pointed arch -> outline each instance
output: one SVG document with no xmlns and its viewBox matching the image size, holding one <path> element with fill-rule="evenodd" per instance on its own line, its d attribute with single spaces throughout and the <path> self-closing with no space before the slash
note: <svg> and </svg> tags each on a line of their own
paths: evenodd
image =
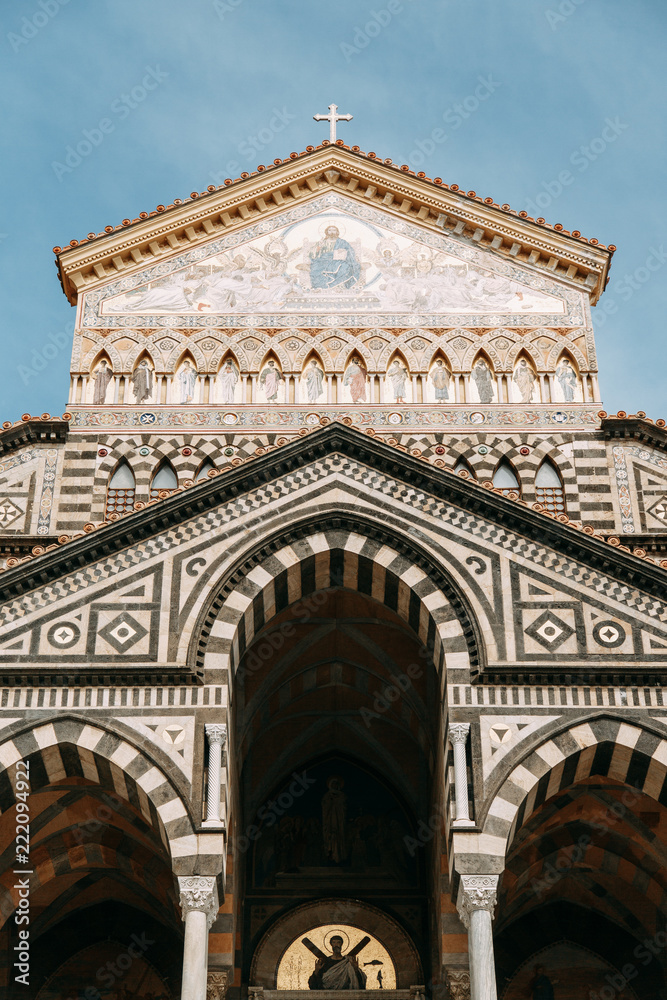
<svg viewBox="0 0 667 1000">
<path fill-rule="evenodd" d="M 517 355 L 512 368 L 511 381 L 511 394 L 513 402 L 525 404 L 530 404 L 535 401 L 541 401 L 540 390 L 540 385 L 535 364 L 530 354 L 525 348 L 521 348 Z"/>
<path fill-rule="evenodd" d="M 115 381 L 113 365 L 109 354 L 104 347 L 98 353 L 90 366 L 90 371 L 87 396 L 92 405 L 105 405 L 110 391 L 113 402 Z"/>
<path fill-rule="evenodd" d="M 200 464 L 195 475 L 195 482 L 201 481 L 207 478 L 210 471 L 215 470 L 216 466 L 210 457 L 206 457 Z"/>
<path fill-rule="evenodd" d="M 305 357 L 302 364 L 299 381 L 299 402 L 307 402 L 314 405 L 325 402 L 327 398 L 326 367 L 318 351 L 312 347 Z"/>
<path fill-rule="evenodd" d="M 345 364 L 343 378 L 343 400 L 354 403 L 365 403 L 368 398 L 368 369 L 361 353 L 356 348 L 351 351 Z"/>
<path fill-rule="evenodd" d="M 457 475 L 461 475 L 461 473 L 466 473 L 469 478 L 476 480 L 477 478 L 475 471 L 467 460 L 463 455 L 460 455 L 457 460 L 452 471 Z"/>
<path fill-rule="evenodd" d="M 130 378 L 134 402 L 140 405 L 149 402 L 153 402 L 155 398 L 156 378 L 155 364 L 149 351 L 145 347 L 136 359 Z"/>
<path fill-rule="evenodd" d="M 109 478 L 107 488 L 105 507 L 105 519 L 114 519 L 121 514 L 133 511 L 136 491 L 136 481 L 134 473 L 126 458 L 121 458 Z"/>
<path fill-rule="evenodd" d="M 234 405 L 238 396 L 241 403 L 246 401 L 242 398 L 244 382 L 241 383 L 241 388 L 239 388 L 241 366 L 234 351 L 228 348 L 221 357 L 219 365 L 215 375 L 215 389 L 213 401 L 229 406 Z"/>
<path fill-rule="evenodd" d="M 284 368 L 277 352 L 272 347 L 265 355 L 259 367 L 258 385 L 263 392 L 267 403 L 276 404 L 285 400 L 285 381 Z"/>
<path fill-rule="evenodd" d="M 508 458 L 504 456 L 498 463 L 494 471 L 492 479 L 494 486 L 502 491 L 503 495 L 507 496 L 511 493 L 517 493 L 521 496 L 521 485 L 519 476 L 515 468 Z"/>
<path fill-rule="evenodd" d="M 384 389 L 384 401 L 388 404 L 396 404 L 412 402 L 412 388 L 410 374 L 410 367 L 405 355 L 400 349 L 394 348 L 387 363 L 386 371 L 383 377 Z"/>
<path fill-rule="evenodd" d="M 428 366 L 427 372 L 425 397 L 427 402 L 443 403 L 455 401 L 454 385 L 452 380 L 453 372 L 451 361 L 440 346 L 433 354 Z"/>
<path fill-rule="evenodd" d="M 535 481 L 535 495 L 536 501 L 542 504 L 546 510 L 554 514 L 566 513 L 564 484 L 560 473 L 554 462 L 547 456 L 543 460 L 537 471 Z"/>
<path fill-rule="evenodd" d="M 157 466 L 151 478 L 150 489 L 150 499 L 159 499 L 175 491 L 178 487 L 178 478 L 175 470 L 169 459 L 164 458 Z"/>
</svg>

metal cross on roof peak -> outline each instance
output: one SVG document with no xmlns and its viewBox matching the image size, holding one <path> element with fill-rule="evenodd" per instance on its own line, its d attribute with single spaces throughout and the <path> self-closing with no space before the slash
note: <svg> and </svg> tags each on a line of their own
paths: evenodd
<svg viewBox="0 0 667 1000">
<path fill-rule="evenodd" d="M 330 134 L 329 141 L 333 144 L 336 140 L 336 126 L 337 122 L 342 120 L 349 121 L 354 117 L 350 114 L 342 115 L 337 114 L 338 108 L 334 103 L 329 106 L 329 114 L 325 115 L 317 114 L 313 116 L 314 120 L 319 121 L 325 120 L 329 122 L 330 128 Z"/>
</svg>

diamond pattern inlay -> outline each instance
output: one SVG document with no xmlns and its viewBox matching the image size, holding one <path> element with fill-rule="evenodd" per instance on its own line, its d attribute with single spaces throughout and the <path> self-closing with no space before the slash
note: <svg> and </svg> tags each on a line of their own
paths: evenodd
<svg viewBox="0 0 667 1000">
<path fill-rule="evenodd" d="M 121 653 L 131 648 L 147 634 L 147 629 L 142 625 L 131 615 L 127 612 L 123 612 L 99 631 L 99 635 L 115 649 Z"/>
<path fill-rule="evenodd" d="M 541 615 L 528 627 L 523 631 L 544 647 L 550 650 L 556 649 L 564 642 L 574 634 L 575 630 L 550 610 Z"/>
</svg>

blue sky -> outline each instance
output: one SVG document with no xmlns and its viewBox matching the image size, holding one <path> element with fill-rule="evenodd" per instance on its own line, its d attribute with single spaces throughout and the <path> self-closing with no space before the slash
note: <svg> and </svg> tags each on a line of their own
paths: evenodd
<svg viewBox="0 0 667 1000">
<path fill-rule="evenodd" d="M 65 409 L 73 312 L 60 290 L 51 248 L 197 191 L 328 137 L 327 126 L 311 119 L 333 102 L 355 119 L 338 127 L 345 141 L 512 206 L 617 246 L 609 286 L 594 314 L 602 395 L 607 411 L 644 409 L 651 418 L 666 417 L 664 324 L 667 311 L 666 155 L 665 120 L 667 5 L 656 0 L 342 0 L 115 0 L 105 3 L 76 0 L 5 0 L 2 6 L 0 77 L 4 101 L 3 210 L 0 219 L 1 317 L 0 420 Z M 85 138 L 86 131 L 100 141 L 79 164 L 66 151 Z"/>
</svg>

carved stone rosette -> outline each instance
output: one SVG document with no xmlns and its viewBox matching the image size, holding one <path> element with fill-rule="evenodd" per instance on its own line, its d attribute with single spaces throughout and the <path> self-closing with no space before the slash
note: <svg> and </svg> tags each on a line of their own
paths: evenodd
<svg viewBox="0 0 667 1000">
<path fill-rule="evenodd" d="M 452 1000 L 470 1000 L 471 993 L 470 974 L 469 969 L 446 969 L 446 984 Z"/>
<path fill-rule="evenodd" d="M 228 973 L 225 971 L 209 971 L 207 975 L 207 983 L 206 1000 L 224 1000 L 228 986 Z"/>
<path fill-rule="evenodd" d="M 470 925 L 470 914 L 476 910 L 487 910 L 493 916 L 497 900 L 497 887 L 499 879 L 499 875 L 462 875 L 461 879 L 457 905 L 460 917 L 467 929 Z"/>
<path fill-rule="evenodd" d="M 206 913 L 208 930 L 210 930 L 219 910 L 219 903 L 216 876 L 186 876 L 178 878 L 182 916 L 184 922 L 189 911 L 200 911 Z"/>
</svg>

